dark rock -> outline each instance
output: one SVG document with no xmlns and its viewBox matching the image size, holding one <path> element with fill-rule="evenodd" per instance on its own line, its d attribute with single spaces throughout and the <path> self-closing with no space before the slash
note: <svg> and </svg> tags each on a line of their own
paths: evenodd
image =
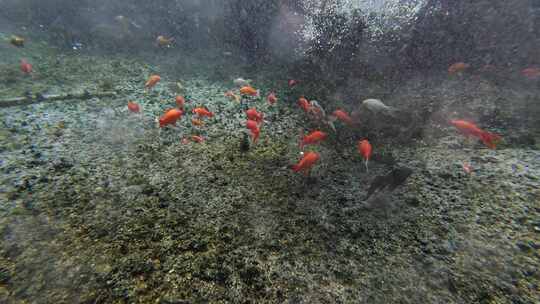
<svg viewBox="0 0 540 304">
<path fill-rule="evenodd" d="M 66 170 L 74 166 L 73 165 L 73 164 L 65 159 L 63 158 L 61 158 L 58 160 L 53 161 L 52 166 L 55 171 L 61 171 Z"/>
<path fill-rule="evenodd" d="M 516 244 L 516 245 L 520 250 L 525 251 L 530 251 L 532 248 L 529 246 L 530 245 L 522 241 L 518 241 Z"/>
<path fill-rule="evenodd" d="M 415 196 L 407 196 L 405 200 L 406 203 L 412 206 L 419 206 L 420 202 L 420 200 Z"/>
<path fill-rule="evenodd" d="M 412 169 L 405 167 L 396 167 L 391 172 L 386 175 L 377 177 L 372 181 L 369 189 L 368 190 L 368 199 L 374 192 L 382 190 L 386 188 L 390 191 L 394 190 L 400 185 L 404 183 L 409 176 L 413 173 Z"/>
</svg>

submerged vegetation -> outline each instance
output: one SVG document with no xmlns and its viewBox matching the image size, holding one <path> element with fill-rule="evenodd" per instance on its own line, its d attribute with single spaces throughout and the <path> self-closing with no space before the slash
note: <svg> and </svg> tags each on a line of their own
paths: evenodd
<svg viewBox="0 0 540 304">
<path fill-rule="evenodd" d="M 540 85 L 538 27 L 533 26 L 538 7 L 526 1 L 381 1 L 379 6 L 356 6 L 351 1 L 162 1 L 133 4 L 128 1 L 11 1 L 0 2 L 0 151 L 0 303 L 534 303 L 539 296 L 540 272 L 540 162 Z M 39 95 L 67 95 L 63 100 L 8 107 L 2 100 Z M 290 169 L 312 151 L 320 157 L 301 174 Z M 158 128 L 158 119 L 173 108 L 179 116 Z M 11 44 L 13 34 L 25 39 L 23 47 Z M 174 39 L 162 44 L 155 42 L 159 34 Z M 315 129 L 326 135 L 306 140 Z M 23 70 L 22 58 L 32 65 Z"/>
</svg>

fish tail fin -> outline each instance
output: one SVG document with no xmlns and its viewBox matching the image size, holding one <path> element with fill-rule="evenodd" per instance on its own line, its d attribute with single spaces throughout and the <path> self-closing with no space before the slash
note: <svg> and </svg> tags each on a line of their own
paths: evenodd
<svg viewBox="0 0 540 304">
<path fill-rule="evenodd" d="M 369 171 L 368 165 L 369 159 L 366 159 L 364 163 L 365 164 L 366 172 L 370 172 Z"/>
<path fill-rule="evenodd" d="M 296 165 L 292 165 L 291 168 L 294 172 L 298 172 L 300 169 L 300 167 L 297 163 Z"/>
<path fill-rule="evenodd" d="M 495 149 L 497 144 L 502 140 L 501 136 L 500 136 L 496 134 L 485 131 L 480 135 L 481 140 L 487 147 L 491 149 Z"/>
<path fill-rule="evenodd" d="M 256 143 L 259 137 L 260 133 L 259 131 L 253 131 L 252 133 L 252 137 L 253 143 Z"/>
</svg>

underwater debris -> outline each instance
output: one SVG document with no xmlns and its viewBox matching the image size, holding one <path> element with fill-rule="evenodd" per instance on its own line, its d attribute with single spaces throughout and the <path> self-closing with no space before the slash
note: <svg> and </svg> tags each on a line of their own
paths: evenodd
<svg viewBox="0 0 540 304">
<path fill-rule="evenodd" d="M 25 39 L 21 37 L 16 35 L 12 35 L 10 38 L 10 43 L 15 46 L 21 48 L 19 47 L 24 47 L 25 41 Z"/>
<path fill-rule="evenodd" d="M 233 81 L 234 85 L 240 88 L 243 87 L 249 86 L 251 81 L 250 79 L 246 80 L 242 78 L 238 78 L 234 80 Z"/>
<path fill-rule="evenodd" d="M 73 93 L 61 94 L 49 95 L 38 93 L 33 96 L 31 92 L 27 92 L 25 97 L 19 97 L 11 98 L 0 100 L 0 108 L 16 106 L 20 106 L 47 101 L 56 101 L 72 99 L 104 98 L 105 97 L 115 97 L 117 93 L 113 92 L 97 92 L 91 93 L 87 91 L 81 93 Z"/>
</svg>

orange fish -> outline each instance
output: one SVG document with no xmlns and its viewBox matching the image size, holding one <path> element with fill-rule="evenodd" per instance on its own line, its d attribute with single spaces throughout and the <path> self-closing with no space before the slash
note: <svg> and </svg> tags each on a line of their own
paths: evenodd
<svg viewBox="0 0 540 304">
<path fill-rule="evenodd" d="M 182 117 L 183 113 L 181 110 L 177 109 L 170 109 L 163 115 L 159 118 L 159 124 L 160 128 L 170 124 L 173 125 Z"/>
<path fill-rule="evenodd" d="M 204 138 L 201 136 L 196 135 L 192 135 L 191 138 L 194 142 L 200 143 L 204 142 Z"/>
<path fill-rule="evenodd" d="M 224 95 L 232 100 L 234 100 L 238 102 L 240 102 L 240 96 L 239 96 L 235 94 L 231 91 L 226 91 Z"/>
<path fill-rule="evenodd" d="M 450 75 L 454 75 L 454 74 L 463 72 L 469 68 L 470 66 L 469 64 L 462 62 L 458 62 L 453 64 L 448 68 L 448 72 Z"/>
<path fill-rule="evenodd" d="M 302 138 L 299 145 L 301 150 L 303 150 L 304 146 L 309 145 L 317 144 L 321 142 L 326 139 L 327 135 L 325 132 L 319 131 L 318 130 L 310 133 Z"/>
<path fill-rule="evenodd" d="M 470 174 L 471 174 L 473 170 L 471 165 L 469 163 L 465 162 L 462 165 L 462 167 L 465 173 Z"/>
<path fill-rule="evenodd" d="M 256 121 L 248 119 L 246 123 L 246 126 L 251 132 L 252 139 L 253 143 L 256 143 L 259 137 L 260 133 L 259 125 Z"/>
<path fill-rule="evenodd" d="M 159 75 L 151 75 L 148 80 L 145 84 L 145 88 L 149 89 L 156 85 L 161 79 Z"/>
<path fill-rule="evenodd" d="M 309 172 L 309 171 L 313 166 L 314 164 L 318 162 L 320 158 L 319 154 L 315 152 L 310 151 L 306 153 L 305 153 L 302 158 L 297 164 L 292 166 L 292 170 L 295 172 L 299 172 L 301 171 L 307 176 Z"/>
<path fill-rule="evenodd" d="M 260 124 L 263 120 L 263 115 L 260 111 L 259 113 L 255 108 L 251 108 L 247 110 L 246 109 L 246 114 L 249 120 L 251 120 L 255 121 Z"/>
<path fill-rule="evenodd" d="M 527 68 L 521 71 L 521 74 L 530 79 L 535 79 L 540 78 L 540 68 L 538 67 L 530 67 L 532 68 Z"/>
<path fill-rule="evenodd" d="M 309 111 L 311 106 L 308 100 L 303 96 L 301 96 L 298 100 L 298 105 L 306 112 L 308 112 Z"/>
<path fill-rule="evenodd" d="M 140 112 L 140 108 L 139 104 L 136 103 L 132 101 L 128 101 L 127 106 L 129 111 L 134 113 L 138 113 Z"/>
<path fill-rule="evenodd" d="M 166 38 L 165 36 L 161 35 L 156 38 L 156 42 L 159 47 L 170 47 L 172 42 L 174 41 L 174 38 Z"/>
<path fill-rule="evenodd" d="M 267 99 L 268 103 L 272 105 L 276 103 L 277 101 L 277 97 L 275 93 L 273 92 L 271 92 L 267 97 Z"/>
<path fill-rule="evenodd" d="M 368 162 L 371 156 L 372 152 L 372 147 L 368 140 L 366 139 L 365 139 L 358 142 L 358 150 L 360 154 L 363 158 L 365 162 L 366 171 L 368 171 Z"/>
<path fill-rule="evenodd" d="M 293 79 L 289 79 L 288 82 L 288 86 L 291 88 L 298 84 L 300 82 L 298 81 Z"/>
<path fill-rule="evenodd" d="M 243 95 L 247 95 L 256 97 L 260 95 L 258 90 L 250 86 L 245 86 L 240 89 L 240 93 Z"/>
<path fill-rule="evenodd" d="M 502 140 L 502 139 L 499 135 L 488 132 L 481 129 L 473 123 L 463 120 L 451 120 L 450 123 L 456 127 L 461 133 L 467 137 L 475 137 L 480 139 L 488 148 L 492 149 L 496 149 L 496 144 Z"/>
<path fill-rule="evenodd" d="M 349 114 L 344 111 L 340 109 L 336 109 L 332 114 L 332 116 L 346 124 L 350 126 L 353 125 L 353 121 Z"/>
<path fill-rule="evenodd" d="M 31 73 L 33 69 L 32 65 L 25 60 L 26 59 L 21 59 L 20 64 L 20 68 L 22 72 L 26 74 L 30 74 Z"/>
<path fill-rule="evenodd" d="M 193 109 L 192 113 L 202 117 L 206 116 L 207 117 L 213 117 L 214 115 L 214 114 L 205 108 L 201 107 L 196 107 L 198 108 Z"/>
<path fill-rule="evenodd" d="M 194 118 L 193 117 L 191 121 L 193 125 L 198 126 L 204 126 L 204 122 L 202 120 Z"/>
<path fill-rule="evenodd" d="M 177 107 L 180 109 L 183 109 L 184 108 L 185 100 L 183 96 L 178 95 L 175 99 Z"/>
</svg>

